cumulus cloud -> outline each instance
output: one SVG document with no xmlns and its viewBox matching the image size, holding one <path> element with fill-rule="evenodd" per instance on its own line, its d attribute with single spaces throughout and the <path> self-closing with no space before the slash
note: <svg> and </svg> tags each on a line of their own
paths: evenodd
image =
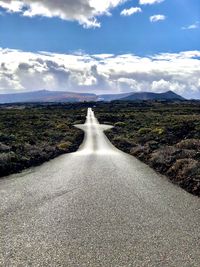
<svg viewBox="0 0 200 267">
<path fill-rule="evenodd" d="M 198 21 L 193 24 L 186 26 L 182 27 L 182 30 L 192 30 L 200 28 L 200 22 Z"/>
<path fill-rule="evenodd" d="M 64 20 L 74 21 L 78 21 L 82 25 L 87 28 L 96 27 L 100 27 L 100 23 L 97 19 L 98 16 L 106 15 L 110 15 L 110 10 L 127 1 L 128 0 L 103 0 L 99 1 L 95 0 L 50 0 L 2 0 L 0 3 L 0 7 L 4 9 L 8 12 L 16 12 L 21 14 L 24 16 L 32 17 L 36 16 L 53 17 L 58 17 Z"/>
<path fill-rule="evenodd" d="M 130 16 L 136 13 L 141 13 L 142 11 L 143 10 L 139 7 L 130 7 L 132 8 L 122 10 L 120 14 L 123 16 Z"/>
<path fill-rule="evenodd" d="M 159 14 L 157 15 L 150 16 L 150 18 L 149 18 L 151 22 L 152 22 L 155 23 L 153 22 L 163 21 L 167 18 L 165 17 L 167 16 Z"/>
<path fill-rule="evenodd" d="M 0 1 L 0 7 L 7 10 L 9 12 L 19 12 L 21 11 L 23 7 L 23 3 L 20 1 L 12 1 L 6 0 L 8 1 Z"/>
<path fill-rule="evenodd" d="M 4 93 L 24 91 L 32 91 L 42 89 L 81 92 L 108 93 L 130 92 L 131 91 L 138 92 L 142 91 L 161 92 L 172 90 L 188 98 L 200 98 L 200 51 L 186 51 L 178 53 L 166 53 L 143 57 L 141 57 L 131 54 L 114 55 L 110 54 L 89 55 L 80 53 L 76 54 L 57 54 L 44 52 L 32 53 L 8 49 L 0 49 L 0 93 Z"/>
<path fill-rule="evenodd" d="M 142 5 L 145 5 L 150 4 L 148 5 L 160 3 L 164 1 L 165 0 L 141 0 L 138 2 Z"/>
</svg>

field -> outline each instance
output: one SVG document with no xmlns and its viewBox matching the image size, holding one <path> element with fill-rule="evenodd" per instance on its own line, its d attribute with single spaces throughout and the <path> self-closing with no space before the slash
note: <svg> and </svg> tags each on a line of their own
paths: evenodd
<svg viewBox="0 0 200 267">
<path fill-rule="evenodd" d="M 142 102 L 140 103 L 115 101 L 110 103 L 98 103 L 95 109 L 96 115 L 101 123 L 111 124 L 115 127 L 106 133 L 108 137 L 115 146 L 124 151 L 136 157 L 146 163 L 159 172 L 168 176 L 172 181 L 188 191 L 196 195 L 200 195 L 200 103 L 195 101 L 187 102 L 168 103 L 158 102 Z"/>
<path fill-rule="evenodd" d="M 196 195 L 200 196 L 200 103 L 195 101 L 189 102 L 179 102 L 175 103 L 165 102 L 134 102 L 114 101 L 110 103 L 97 102 L 99 103 L 60 104 L 48 104 L 4 105 L 0 106 L 0 177 L 5 176 L 22 170 L 29 167 L 38 165 L 55 157 L 61 154 L 76 151 L 82 142 L 84 136 L 83 132 L 72 126 L 75 124 L 84 123 L 87 109 L 89 106 L 94 107 L 95 114 L 101 123 L 110 124 L 115 127 L 106 132 L 106 133 L 111 142 L 119 149 L 136 157 L 149 165 L 157 171 L 169 177 L 172 182 L 177 184 L 188 191 Z"/>
<path fill-rule="evenodd" d="M 40 164 L 61 154 L 76 151 L 83 139 L 83 132 L 73 127 L 73 124 L 80 123 L 84 123 L 85 119 L 86 109 L 83 104 L 70 104 L 60 105 L 62 104 L 48 105 L 31 104 L 27 105 L 20 105 L 0 106 L 0 176 L 3 176 L 20 171 L 26 168 Z"/>
</svg>

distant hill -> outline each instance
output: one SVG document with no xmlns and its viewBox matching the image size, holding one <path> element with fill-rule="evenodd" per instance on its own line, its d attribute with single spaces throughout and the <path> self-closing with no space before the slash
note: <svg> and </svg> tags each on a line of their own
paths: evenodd
<svg viewBox="0 0 200 267">
<path fill-rule="evenodd" d="M 121 94 L 109 94 L 99 95 L 98 97 L 98 101 L 107 101 L 107 102 L 115 100 L 119 100 L 119 99 L 127 97 L 131 95 L 132 94 L 134 93 L 123 93 Z"/>
<path fill-rule="evenodd" d="M 120 99 L 120 100 L 129 101 L 134 101 L 151 100 L 186 100 L 183 97 L 171 91 L 166 91 L 168 92 L 160 93 L 142 92 L 133 93 L 128 96 L 125 97 Z"/>
<path fill-rule="evenodd" d="M 41 91 L 27 92 L 23 93 L 5 94 L 0 94 L 0 103 L 13 103 L 32 102 L 75 102 L 92 101 L 96 101 L 98 97 L 94 94 L 80 93 L 57 91 L 39 90 Z"/>
<path fill-rule="evenodd" d="M 75 102 L 104 101 L 109 102 L 115 100 L 123 100 L 127 101 L 142 100 L 184 100 L 184 98 L 178 95 L 171 91 L 164 93 L 155 93 L 145 92 L 135 93 L 113 94 L 109 94 L 99 95 L 88 93 L 75 93 L 71 92 L 55 91 L 42 90 L 38 91 L 21 93 L 5 94 L 0 94 L 0 104 L 8 103 L 19 103 L 42 102 Z"/>
</svg>

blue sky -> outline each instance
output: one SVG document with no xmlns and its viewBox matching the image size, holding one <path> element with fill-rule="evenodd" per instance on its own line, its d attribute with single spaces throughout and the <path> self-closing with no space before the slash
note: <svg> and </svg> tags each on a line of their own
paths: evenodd
<svg viewBox="0 0 200 267">
<path fill-rule="evenodd" d="M 42 1 L 26 0 L 5 0 L 0 2 L 0 39 L 1 55 L 0 86 L 0 92 L 35 90 L 45 87 L 51 90 L 59 90 L 109 92 L 139 91 L 143 90 L 158 91 L 162 91 L 168 88 L 189 97 L 200 97 L 200 80 L 196 77 L 200 60 L 200 0 L 88 0 L 46 0 Z M 40 84 L 33 80 L 34 87 L 28 85 L 24 80 L 30 80 L 31 74 L 35 80 L 40 73 L 37 69 L 37 64 L 41 64 L 44 71 Z M 19 69 L 20 63 L 32 66 L 34 61 L 35 76 L 30 73 L 30 66 L 23 70 Z M 155 72 L 155 60 L 163 69 L 163 73 L 159 72 L 157 77 L 152 77 L 152 73 Z M 192 84 L 185 83 L 190 71 L 194 71 L 195 78 Z M 146 60 L 151 60 L 151 68 L 144 70 L 146 66 L 141 64 Z M 170 65 L 171 73 L 164 73 L 165 63 Z M 136 71 L 136 66 L 141 68 L 138 70 L 144 73 L 139 80 Z M 182 70 L 181 66 L 185 66 L 186 61 L 191 68 L 186 74 L 186 68 Z M 116 64 L 121 66 L 120 73 L 116 73 Z M 50 68 L 46 67 L 46 61 L 52 61 Z M 11 58 L 14 54 L 19 57 L 13 62 Z M 80 68 L 74 65 L 76 60 L 80 62 Z M 183 70 L 183 77 L 181 78 L 178 73 Z M 127 66 L 122 62 L 125 57 L 127 61 Z M 129 64 L 133 71 L 126 70 Z M 15 63 L 16 68 L 11 67 L 11 63 Z M 46 55 L 38 51 L 47 51 Z M 173 76 L 176 68 L 177 77 Z M 34 59 L 42 59 L 35 63 Z M 96 53 L 100 57 L 93 57 Z M 51 80 L 52 86 L 48 86 Z M 67 57 L 68 62 L 63 60 Z M 61 69 L 64 63 L 65 68 Z M 103 54 L 111 54 L 106 56 Z M 115 65 L 113 62 L 115 57 Z M 115 66 L 115 70 L 111 71 Z"/>
<path fill-rule="evenodd" d="M 97 17 L 101 24 L 101 28 L 95 28 L 85 29 L 76 21 L 71 22 L 57 18 L 47 18 L 39 16 L 33 17 L 24 17 L 18 13 L 7 13 L 1 8 L 0 25 L 1 36 L 0 41 L 0 46 L 31 51 L 49 51 L 61 53 L 67 53 L 81 50 L 87 53 L 133 53 L 143 55 L 161 52 L 177 52 L 185 50 L 195 50 L 199 49 L 200 43 L 200 29 L 182 30 L 182 28 L 197 23 L 200 19 L 200 0 L 167 0 L 159 4 L 145 5 L 139 5 L 137 1 L 128 1 L 111 10 L 113 16 L 103 16 Z M 135 6 L 140 6 L 143 12 L 130 16 L 120 16 L 120 11 Z M 155 23 L 149 22 L 149 17 L 155 14 L 162 14 L 166 16 L 166 20 Z"/>
</svg>

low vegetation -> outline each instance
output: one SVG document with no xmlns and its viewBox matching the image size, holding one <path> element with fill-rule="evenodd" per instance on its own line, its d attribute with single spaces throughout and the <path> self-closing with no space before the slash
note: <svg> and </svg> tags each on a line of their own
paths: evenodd
<svg viewBox="0 0 200 267">
<path fill-rule="evenodd" d="M 38 165 L 63 153 L 76 151 L 83 139 L 83 132 L 73 127 L 74 124 L 83 123 L 85 120 L 86 108 L 84 104 L 70 104 L 44 105 L 30 104 L 28 105 L 4 105 L 0 106 L 0 176 L 3 176 L 20 171 L 28 167 Z"/>
<path fill-rule="evenodd" d="M 52 104 L 36 104 L 0 105 L 0 177 L 5 176 L 42 163 L 59 155 L 77 150 L 83 139 L 83 132 L 72 125 L 77 124 L 84 123 L 87 107 L 92 106 L 94 107 L 96 115 L 101 123 L 111 124 L 115 127 L 106 132 L 107 136 L 116 147 L 136 157 L 146 163 L 159 172 L 168 176 L 172 181 L 193 194 L 200 196 L 200 102 L 196 101 L 186 102 L 134 102 L 114 101 L 110 103 L 102 103 Z"/>
<path fill-rule="evenodd" d="M 96 108 L 96 114 L 100 122 L 114 125 L 115 127 L 107 132 L 107 135 L 114 145 L 125 152 L 135 156 L 161 173 L 167 175 L 172 181 L 193 194 L 200 196 L 200 103 L 196 101 L 171 103 L 169 102 L 127 102 L 116 101 L 109 103 L 99 103 Z"/>
</svg>

